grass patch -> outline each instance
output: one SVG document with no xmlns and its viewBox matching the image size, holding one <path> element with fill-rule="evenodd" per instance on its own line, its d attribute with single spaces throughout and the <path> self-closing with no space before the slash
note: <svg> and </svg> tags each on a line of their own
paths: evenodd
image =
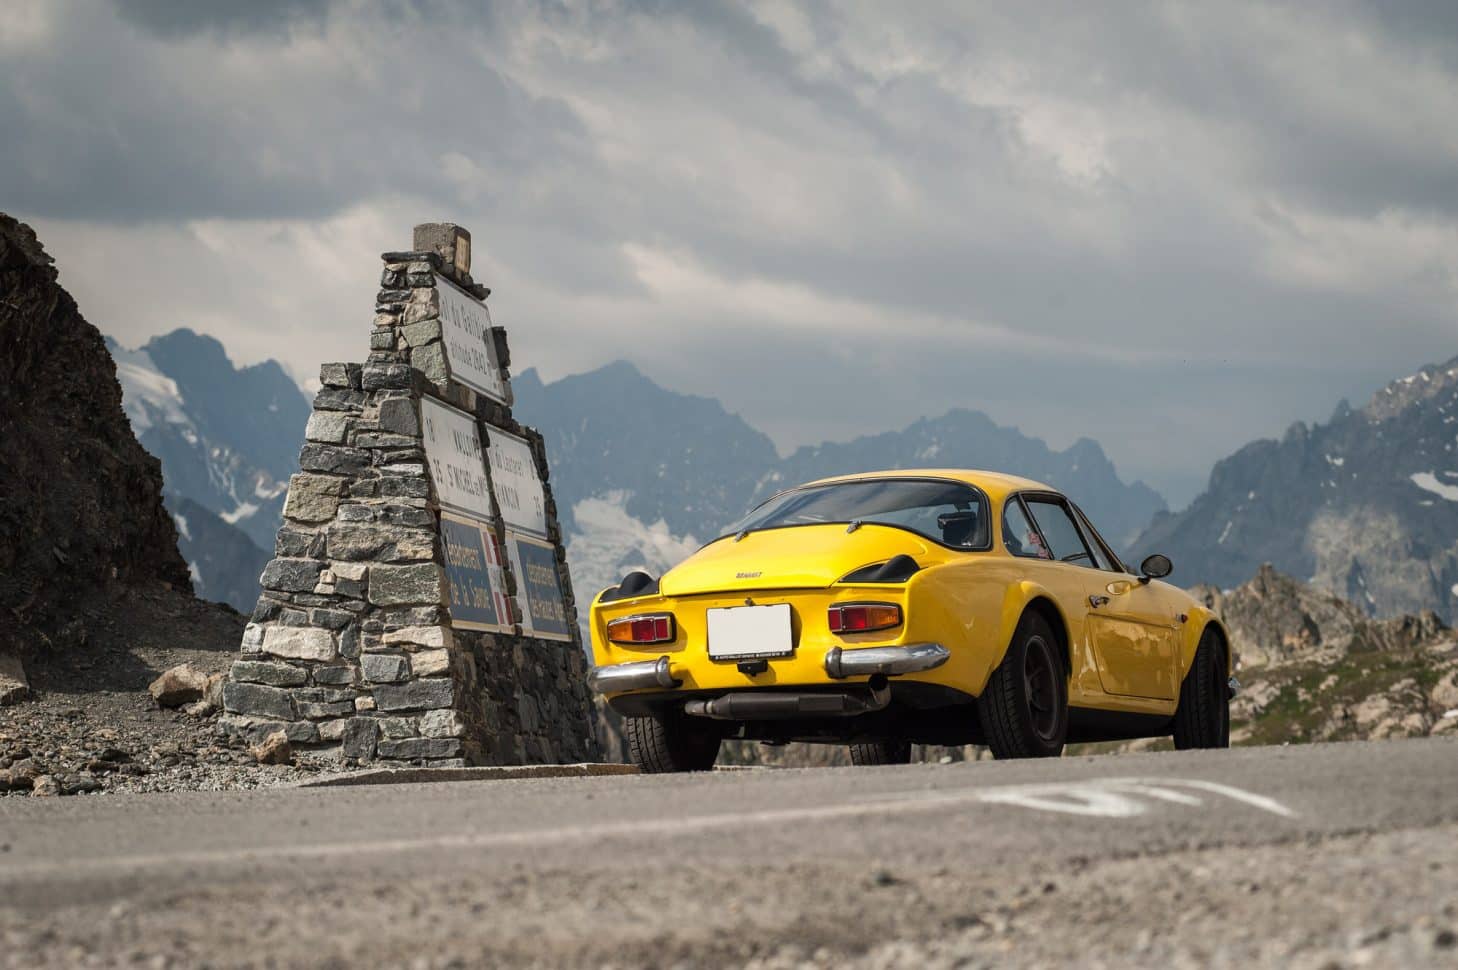
<svg viewBox="0 0 1458 970">
<path fill-rule="evenodd" d="M 1260 696 L 1268 690 L 1275 692 L 1254 717 L 1232 716 L 1232 733 L 1240 735 L 1237 746 L 1255 746 L 1335 740 L 1353 740 L 1363 738 L 1371 725 L 1358 725 L 1356 718 L 1344 715 L 1375 695 L 1391 695 L 1399 715 L 1418 711 L 1429 716 L 1442 713 L 1429 710 L 1427 699 L 1453 662 L 1453 657 L 1421 649 L 1382 651 L 1361 651 L 1272 668 L 1257 667 L 1239 671 L 1243 694 Z M 1173 746 L 1169 737 L 1154 741 L 1122 741 L 1070 745 L 1067 752 L 1072 756 L 1102 754 L 1133 750 L 1171 750 Z M 1414 691 L 1392 691 L 1402 681 L 1412 681 Z"/>
</svg>

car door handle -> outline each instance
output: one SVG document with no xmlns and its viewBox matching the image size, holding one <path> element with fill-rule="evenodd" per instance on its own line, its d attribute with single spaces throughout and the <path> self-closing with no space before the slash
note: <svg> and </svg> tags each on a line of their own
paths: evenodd
<svg viewBox="0 0 1458 970">
<path fill-rule="evenodd" d="M 1089 603 L 1091 607 L 1096 609 L 1109 603 L 1110 599 L 1108 596 L 1094 594 L 1089 596 Z"/>
</svg>

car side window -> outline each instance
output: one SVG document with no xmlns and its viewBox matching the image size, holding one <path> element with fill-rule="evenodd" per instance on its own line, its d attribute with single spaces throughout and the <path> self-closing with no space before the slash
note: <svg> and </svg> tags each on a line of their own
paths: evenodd
<svg viewBox="0 0 1458 970">
<path fill-rule="evenodd" d="M 1101 570 L 1110 571 L 1122 571 L 1122 565 L 1117 562 L 1112 552 L 1103 542 L 1102 538 L 1094 528 L 1081 508 L 1074 506 L 1077 520 L 1082 529 L 1086 544 L 1092 553 L 1096 563 Z"/>
<path fill-rule="evenodd" d="M 1052 559 L 1051 555 L 1044 546 L 1040 535 L 1025 513 L 1021 502 L 1014 496 L 1005 502 L 1003 521 L 1003 533 L 1004 543 L 1010 553 L 1016 556 L 1045 559 Z"/>
<path fill-rule="evenodd" d="M 1090 552 L 1093 558 L 1094 563 L 1098 569 L 1106 571 L 1112 571 L 1113 567 L 1096 540 L 1090 535 L 1085 534 L 1084 538 L 1087 548 Z"/>
<path fill-rule="evenodd" d="M 1093 567 L 1096 563 L 1084 542 L 1078 526 L 1064 502 L 1050 499 L 1027 498 L 1027 504 L 1033 518 L 1046 541 L 1053 558 L 1063 562 Z"/>
</svg>

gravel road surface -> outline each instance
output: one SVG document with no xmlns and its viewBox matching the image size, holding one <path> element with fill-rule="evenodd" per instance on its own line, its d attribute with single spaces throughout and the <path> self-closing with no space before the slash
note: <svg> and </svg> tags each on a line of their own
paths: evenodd
<svg viewBox="0 0 1458 970">
<path fill-rule="evenodd" d="M 1093 966 L 1458 966 L 1458 738 L 1011 762 L 868 768 L 721 771 L 709 774 L 135 795 L 0 802 L 0 966 L 467 966 L 538 965 L 829 967 L 1068 965 Z"/>
</svg>

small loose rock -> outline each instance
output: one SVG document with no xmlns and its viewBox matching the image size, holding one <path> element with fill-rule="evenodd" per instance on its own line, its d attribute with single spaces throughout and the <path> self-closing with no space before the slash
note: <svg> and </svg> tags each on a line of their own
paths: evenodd
<svg viewBox="0 0 1458 970">
<path fill-rule="evenodd" d="M 282 731 L 277 731 L 267 736 L 260 744 L 249 749 L 255 761 L 261 764 L 290 764 L 293 760 L 293 750 L 286 733 Z"/>
</svg>

